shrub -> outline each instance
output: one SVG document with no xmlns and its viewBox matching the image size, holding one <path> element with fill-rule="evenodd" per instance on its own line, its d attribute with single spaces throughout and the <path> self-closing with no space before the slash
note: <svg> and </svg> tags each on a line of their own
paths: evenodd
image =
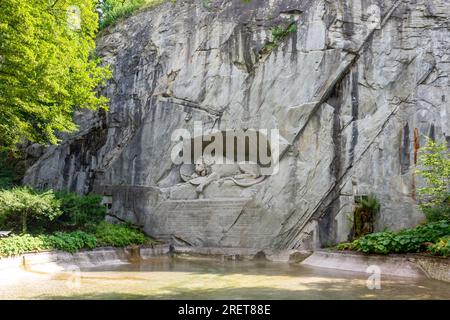
<svg viewBox="0 0 450 320">
<path fill-rule="evenodd" d="M 68 233 L 56 232 L 55 234 L 51 235 L 45 237 L 45 240 L 49 247 L 56 249 L 73 253 L 82 249 L 92 249 L 96 247 L 97 243 L 97 239 L 92 235 L 80 231 Z"/>
<path fill-rule="evenodd" d="M 387 254 L 393 251 L 395 247 L 395 234 L 388 232 L 379 232 L 381 233 L 370 234 L 363 237 L 357 240 L 353 244 L 354 248 L 359 251 L 366 253 L 372 253 Z"/>
<path fill-rule="evenodd" d="M 13 167 L 10 160 L 5 152 L 0 152 L 0 189 L 6 189 L 12 187 L 13 185 L 14 168 Z"/>
<path fill-rule="evenodd" d="M 95 235 L 98 241 L 98 244 L 102 246 L 107 246 L 122 247 L 134 244 L 137 245 L 146 243 L 146 238 L 144 234 L 140 231 L 132 228 L 131 226 L 122 224 L 123 225 L 112 224 L 102 221 L 98 226 L 95 232 Z"/>
<path fill-rule="evenodd" d="M 427 145 L 421 149 L 419 160 L 419 168 L 416 172 L 425 179 L 426 186 L 417 190 L 420 196 L 420 206 L 427 218 L 429 222 L 444 220 L 450 220 L 450 162 L 449 151 L 445 143 L 438 144 L 431 139 L 427 139 Z"/>
<path fill-rule="evenodd" d="M 390 253 L 402 253 L 421 252 L 429 250 L 427 244 L 438 242 L 440 238 L 445 236 L 450 235 L 450 222 L 446 221 L 439 221 L 441 222 L 431 223 L 411 229 L 407 229 L 396 233 L 390 232 L 381 232 L 367 235 L 350 243 L 344 243 L 337 246 L 337 249 L 344 250 L 355 250 L 367 253 L 387 254 Z"/>
<path fill-rule="evenodd" d="M 16 235 L 9 237 L 0 239 L 0 256 L 10 256 L 17 255 L 29 252 L 41 251 L 45 250 L 56 249 L 73 253 L 81 249 L 92 249 L 96 247 L 97 242 L 95 237 L 80 231 L 77 232 L 65 233 L 58 232 L 52 235 L 43 235 L 33 236 L 28 234 L 20 235 Z"/>
<path fill-rule="evenodd" d="M 436 244 L 431 245 L 428 249 L 433 254 L 442 256 L 446 257 L 450 257 L 450 236 L 446 236 L 444 237 L 439 239 Z"/>
<path fill-rule="evenodd" d="M 37 236 L 35 237 L 28 234 L 23 235 L 18 235 L 12 236 L 5 238 L 0 238 L 0 256 L 11 256 L 21 254 L 28 252 L 40 251 L 50 249 L 52 248 L 50 244 L 47 240 L 46 236 Z"/>
<path fill-rule="evenodd" d="M 60 200 L 62 215 L 55 220 L 53 225 L 53 229 L 57 228 L 59 230 L 64 229 L 69 230 L 82 229 L 89 229 L 104 220 L 106 214 L 106 210 L 105 206 L 101 204 L 102 197 L 94 194 L 81 196 L 71 192 L 57 192 L 56 197 Z"/>
<path fill-rule="evenodd" d="M 446 220 L 450 221 L 450 195 L 449 195 L 446 200 L 444 200 L 442 204 L 432 206 L 422 205 L 421 208 L 426 217 L 427 221 L 430 222 L 434 222 L 442 220 Z"/>
<path fill-rule="evenodd" d="M 33 227 L 38 228 L 53 220 L 62 214 L 60 207 L 60 201 L 57 199 L 52 191 L 41 192 L 37 192 L 27 187 L 17 187 L 10 190 L 0 190 L 0 222 L 3 227 L 11 228 L 14 230 L 21 230 L 22 233 L 27 233 L 29 222 L 33 222 Z"/>
</svg>

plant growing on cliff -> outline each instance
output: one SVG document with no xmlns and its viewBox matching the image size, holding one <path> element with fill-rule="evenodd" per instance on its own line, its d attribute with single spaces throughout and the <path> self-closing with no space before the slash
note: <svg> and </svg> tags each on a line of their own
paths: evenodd
<svg viewBox="0 0 450 320">
<path fill-rule="evenodd" d="M 295 21 L 290 23 L 286 26 L 278 26 L 274 27 L 271 31 L 272 40 L 266 42 L 262 49 L 260 50 L 260 54 L 266 54 L 268 53 L 278 46 L 289 34 L 297 32 L 297 26 L 295 22 Z"/>
<path fill-rule="evenodd" d="M 354 238 L 358 238 L 364 235 L 372 233 L 374 229 L 375 218 L 381 208 L 379 202 L 375 196 L 369 195 L 371 196 L 364 196 L 357 199 L 353 214 L 353 232 Z"/>
<path fill-rule="evenodd" d="M 107 106 L 107 98 L 97 95 L 96 90 L 110 75 L 109 68 L 99 66 L 99 59 L 94 57 L 95 37 L 98 26 L 98 15 L 95 10 L 96 1 L 88 0 L 29 0 L 25 1 L 9 0 L 1 0 L 0 6 L 0 150 L 8 150 L 15 149 L 16 144 L 24 139 L 43 144 L 54 144 L 59 141 L 58 132 L 69 132 L 77 129 L 73 119 L 74 112 L 83 108 L 95 109 Z"/>
<path fill-rule="evenodd" d="M 155 6 L 164 2 L 166 0 L 100 0 L 98 8 L 100 15 L 100 19 L 99 23 L 100 29 L 106 28 L 111 25 L 119 19 L 129 17 L 138 10 L 145 7 L 150 7 Z"/>
<path fill-rule="evenodd" d="M 419 188 L 418 192 L 420 196 L 420 206 L 426 216 L 428 221 L 438 221 L 443 219 L 450 220 L 450 153 L 444 142 L 440 144 L 428 138 L 427 143 L 420 151 L 418 168 L 415 172 L 424 179 L 425 185 L 423 188 Z"/>
</svg>

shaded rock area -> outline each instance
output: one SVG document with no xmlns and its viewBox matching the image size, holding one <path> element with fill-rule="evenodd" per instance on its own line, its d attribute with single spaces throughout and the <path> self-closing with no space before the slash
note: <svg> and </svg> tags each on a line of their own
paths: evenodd
<svg viewBox="0 0 450 320">
<path fill-rule="evenodd" d="M 382 205 L 374 230 L 397 229 L 414 226 L 423 219 L 415 200 L 416 188 L 420 183 L 413 174 L 418 151 L 427 136 L 450 143 L 450 79 L 450 4 L 448 0 L 427 0 L 253 1 L 212 1 L 208 7 L 201 1 L 188 0 L 166 3 L 150 10 L 145 10 L 101 32 L 98 39 L 98 54 L 113 68 L 114 76 L 102 92 L 111 100 L 109 113 L 83 112 L 77 115 L 80 131 L 65 138 L 61 146 L 51 146 L 26 172 L 24 183 L 41 188 L 71 189 L 79 193 L 95 192 L 103 194 L 111 203 L 111 219 L 127 220 L 142 226 L 149 235 L 191 246 L 293 249 L 310 249 L 347 240 L 352 224 L 350 217 L 357 197 L 374 194 Z M 239 129 L 278 129 L 284 144 L 280 156 L 278 173 L 242 187 L 229 178 L 211 179 L 199 194 L 197 186 L 184 179 L 185 171 L 171 161 L 171 151 L 175 144 L 170 138 L 175 129 L 184 128 L 192 131 L 195 121 L 201 121 L 206 129 L 228 130 Z M 277 46 L 269 47 L 272 28 L 296 24 L 296 30 L 285 35 Z"/>
</svg>

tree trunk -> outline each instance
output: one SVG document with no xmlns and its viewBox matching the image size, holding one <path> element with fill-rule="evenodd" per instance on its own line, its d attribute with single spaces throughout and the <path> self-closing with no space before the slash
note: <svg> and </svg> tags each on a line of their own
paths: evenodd
<svg viewBox="0 0 450 320">
<path fill-rule="evenodd" d="M 27 233 L 27 214 L 25 211 L 22 215 L 22 232 L 23 234 Z"/>
</svg>

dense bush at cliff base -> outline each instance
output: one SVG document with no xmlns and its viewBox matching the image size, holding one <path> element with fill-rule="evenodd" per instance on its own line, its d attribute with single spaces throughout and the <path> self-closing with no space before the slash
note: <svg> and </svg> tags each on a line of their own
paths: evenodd
<svg viewBox="0 0 450 320">
<path fill-rule="evenodd" d="M 38 191 L 25 187 L 17 187 L 9 190 L 0 190 L 0 230 L 11 230 L 16 234 L 5 238 L 0 238 L 0 256 L 10 256 L 30 252 L 56 249 L 73 253 L 82 249 L 92 249 L 99 246 L 105 246 L 124 247 L 130 245 L 138 245 L 153 241 L 129 224 L 110 224 L 105 221 L 106 209 L 101 203 L 101 196 L 95 195 L 82 196 L 69 192 Z"/>
<path fill-rule="evenodd" d="M 144 234 L 128 225 L 113 225 L 106 222 L 101 222 L 97 227 L 94 233 L 97 239 L 99 245 L 104 246 L 109 246 L 120 247 L 127 246 L 131 244 L 144 244 L 147 240 Z"/>
<path fill-rule="evenodd" d="M 81 231 L 67 232 L 56 232 L 52 234 L 29 235 L 31 234 L 15 235 L 0 239 L 0 256 L 10 256 L 17 255 L 29 252 L 35 252 L 56 249 L 73 253 L 83 249 L 92 249 L 96 247 L 103 246 L 125 247 L 131 245 L 140 245 L 152 241 L 141 232 L 127 225 L 113 225 L 103 221 L 92 234 Z"/>
<path fill-rule="evenodd" d="M 97 195 L 89 195 L 81 196 L 71 192 L 61 192 L 55 193 L 51 190 L 43 191 L 39 191 L 26 187 L 16 187 L 9 190 L 0 190 L 0 228 L 17 232 L 26 233 L 40 233 L 60 231 L 88 230 L 104 220 L 106 213 L 106 209 L 101 203 L 101 197 Z"/>
<path fill-rule="evenodd" d="M 408 253 L 429 252 L 436 255 L 446 256 L 450 255 L 450 221 L 441 221 L 419 226 L 412 229 L 408 229 L 397 232 L 382 232 L 370 234 L 360 238 L 350 243 L 343 243 L 338 245 L 337 248 L 343 250 L 354 250 L 366 253 L 388 254 L 391 253 Z"/>
<path fill-rule="evenodd" d="M 416 253 L 425 252 L 446 257 L 450 256 L 450 163 L 449 150 L 446 143 L 438 143 L 428 138 L 426 145 L 420 150 L 419 163 L 416 173 L 422 177 L 425 183 L 424 187 L 417 189 L 420 196 L 419 205 L 426 217 L 429 223 L 412 229 L 403 230 L 398 232 L 379 232 L 362 236 L 350 243 L 343 243 L 338 245 L 337 248 L 343 250 L 354 250 L 366 253 L 388 254 L 391 253 Z"/>
</svg>

